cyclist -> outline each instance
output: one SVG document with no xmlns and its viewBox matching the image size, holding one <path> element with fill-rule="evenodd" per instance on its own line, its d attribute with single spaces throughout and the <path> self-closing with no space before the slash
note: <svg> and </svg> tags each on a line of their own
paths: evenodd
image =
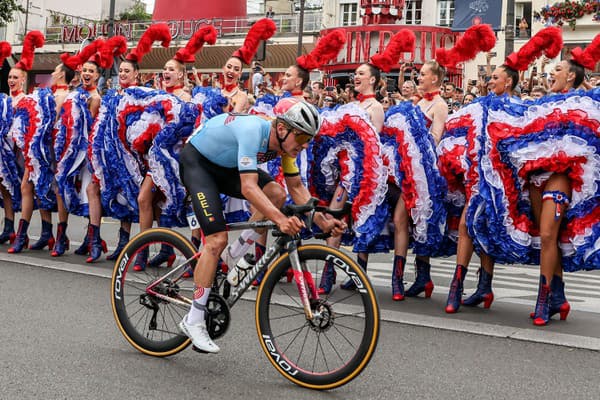
<svg viewBox="0 0 600 400">
<path fill-rule="evenodd" d="M 320 129 L 320 117 L 314 106 L 295 98 L 286 98 L 279 101 L 274 108 L 276 117 L 272 122 L 260 116 L 231 113 L 219 115 L 208 121 L 187 143 L 180 156 L 180 176 L 192 199 L 194 212 L 205 235 L 204 249 L 197 262 L 194 273 L 194 293 L 192 306 L 179 325 L 181 331 L 189 337 L 196 348 L 204 352 L 217 353 L 219 348 L 208 335 L 204 317 L 208 298 L 220 255 L 229 241 L 219 193 L 246 199 L 258 210 L 250 220 L 268 219 L 276 223 L 281 232 L 292 235 L 299 233 L 305 224 L 296 217 L 286 217 L 279 209 L 285 203 L 286 193 L 267 173 L 257 168 L 257 164 L 281 156 L 288 191 L 295 203 L 300 204 L 307 202 L 310 197 L 309 191 L 303 186 L 295 160 L 299 152 L 306 147 Z M 322 230 L 339 236 L 346 228 L 344 222 L 316 213 L 315 220 Z M 254 231 L 252 236 L 245 239 L 251 242 L 261 235 Z"/>
</svg>

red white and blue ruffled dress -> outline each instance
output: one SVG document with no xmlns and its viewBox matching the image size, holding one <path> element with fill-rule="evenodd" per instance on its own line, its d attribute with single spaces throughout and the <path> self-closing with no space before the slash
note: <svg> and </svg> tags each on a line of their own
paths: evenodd
<svg viewBox="0 0 600 400">
<path fill-rule="evenodd" d="M 54 151 L 56 159 L 56 174 L 55 178 L 59 193 L 62 197 L 66 210 L 71 214 L 85 217 L 89 216 L 89 206 L 86 191 L 87 186 L 91 181 L 92 175 L 88 165 L 88 139 L 94 121 L 88 106 L 90 93 L 80 87 L 68 94 L 64 101 L 61 109 L 54 140 Z"/>
<path fill-rule="evenodd" d="M 52 135 L 56 118 L 56 104 L 52 92 L 46 88 L 36 90 L 31 94 L 26 96 L 19 100 L 14 109 L 13 119 L 9 134 L 16 144 L 24 159 L 24 166 L 29 172 L 29 181 L 33 184 L 37 208 L 45 210 L 54 210 L 56 206 L 56 197 L 52 185 L 54 177 L 52 143 Z"/>
<path fill-rule="evenodd" d="M 106 108 L 106 115 L 113 115 L 115 124 L 101 124 L 97 127 L 91 151 L 95 173 L 101 185 L 103 206 L 112 214 L 120 210 L 125 213 L 132 214 L 137 212 L 137 197 L 142 180 L 146 175 L 150 176 L 153 182 L 163 195 L 158 204 L 161 210 L 159 225 L 167 227 L 180 226 L 187 226 L 185 201 L 186 191 L 179 179 L 179 153 L 187 139 L 193 131 L 198 115 L 198 108 L 192 103 L 186 103 L 177 97 L 162 91 L 139 87 L 132 87 L 124 90 L 122 95 L 112 94 L 113 100 L 106 99 L 103 103 Z M 118 182 L 107 183 L 114 177 L 113 173 L 120 175 Z M 112 151 L 116 152 L 113 157 Z"/>
<path fill-rule="evenodd" d="M 103 211 L 104 215 L 124 221 L 138 222 L 139 217 L 138 198 L 139 191 L 145 172 L 142 162 L 137 158 L 137 154 L 132 150 L 127 138 L 128 122 L 134 125 L 132 120 L 123 119 L 124 113 L 119 117 L 118 108 L 121 96 L 117 91 L 111 90 L 103 96 L 96 120 L 93 125 L 89 140 L 88 152 L 90 163 L 94 172 L 94 179 L 99 183 Z"/>
<path fill-rule="evenodd" d="M 487 98 L 482 97 L 448 116 L 445 126 L 445 131 L 437 147 L 438 159 L 438 167 L 447 184 L 448 189 L 444 200 L 446 205 L 447 213 L 447 228 L 445 245 L 455 247 L 458 241 L 458 227 L 463 210 L 473 190 L 478 192 L 477 157 L 479 145 L 478 139 L 484 131 L 484 116 L 485 108 L 482 101 Z"/>
<path fill-rule="evenodd" d="M 565 173 L 571 181 L 572 197 L 558 242 L 562 253 L 562 266 L 565 271 L 600 268 L 600 89 L 595 89 L 587 92 L 579 91 L 546 96 L 531 104 L 517 106 L 500 98 L 490 99 L 486 105 L 486 130 L 479 149 L 480 160 L 479 173 L 481 177 L 480 192 L 485 208 L 494 210 L 483 227 L 493 234 L 488 243 L 473 240 L 478 247 L 488 246 L 493 257 L 504 263 L 524 262 L 539 263 L 539 238 L 534 228 L 528 190 L 530 184 L 539 184 L 551 173 Z M 480 223 L 477 212 L 484 207 L 475 205 L 473 213 L 474 221 Z"/>
<path fill-rule="evenodd" d="M 14 143 L 9 133 L 12 124 L 14 111 L 12 105 L 12 101 L 10 97 L 4 94 L 0 93 L 0 184 L 7 190 L 11 197 L 13 209 L 20 212 L 21 206 L 21 193 L 20 188 L 23 172 L 22 164 L 18 163 L 14 149 Z"/>
<path fill-rule="evenodd" d="M 370 247 L 379 237 L 388 216 L 388 207 L 386 197 L 388 169 L 383 163 L 380 138 L 371 122 L 368 113 L 356 103 L 350 103 L 331 110 L 322 112 L 323 121 L 319 133 L 313 141 L 311 152 L 312 158 L 308 174 L 310 193 L 325 203 L 329 203 L 337 186 L 341 185 L 348 193 L 348 200 L 352 202 L 352 213 L 354 237 L 352 241 L 355 253 L 371 251 Z"/>
<path fill-rule="evenodd" d="M 425 256 L 434 256 L 447 255 L 453 250 L 442 247 L 446 224 L 446 212 L 444 201 L 446 194 L 446 183 L 439 170 L 435 142 L 433 136 L 429 133 L 426 115 L 416 106 L 409 102 L 404 102 L 387 110 L 381 137 L 383 159 L 388 168 L 388 182 L 398 187 L 412 223 L 410 227 L 411 247 L 416 255 Z"/>
</svg>

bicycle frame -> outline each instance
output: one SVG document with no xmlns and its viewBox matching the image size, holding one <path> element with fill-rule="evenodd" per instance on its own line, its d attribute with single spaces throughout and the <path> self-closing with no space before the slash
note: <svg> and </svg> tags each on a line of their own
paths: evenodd
<svg viewBox="0 0 600 400">
<path fill-rule="evenodd" d="M 308 320 L 312 320 L 315 316 L 310 305 L 310 298 L 318 300 L 318 294 L 311 274 L 300 262 L 298 254 L 298 247 L 301 242 L 299 236 L 292 237 L 288 235 L 276 236 L 275 241 L 236 287 L 233 287 L 229 296 L 226 300 L 228 306 L 232 307 L 248 289 L 253 281 L 261 271 L 266 271 L 268 267 L 275 259 L 283 248 L 289 256 L 294 273 L 294 279 L 298 288 L 301 302 Z M 147 293 L 168 302 L 184 305 L 190 305 L 192 300 L 181 296 L 177 299 L 157 292 L 152 289 L 168 278 L 176 276 L 175 282 L 180 279 L 184 269 L 190 267 L 195 268 L 189 264 L 201 255 L 200 250 L 196 254 L 172 269 L 167 273 L 149 284 L 146 289 Z M 277 226 L 273 222 L 267 221 L 256 221 L 227 224 L 228 231 L 237 231 L 247 229 L 258 229 L 262 228 L 271 229 Z M 306 289 L 310 289 L 310 297 Z"/>
</svg>

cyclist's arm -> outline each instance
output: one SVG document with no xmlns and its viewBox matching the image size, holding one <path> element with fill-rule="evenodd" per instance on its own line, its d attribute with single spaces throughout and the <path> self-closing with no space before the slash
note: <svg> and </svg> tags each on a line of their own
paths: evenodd
<svg viewBox="0 0 600 400">
<path fill-rule="evenodd" d="M 305 226 L 298 218 L 294 217 L 288 218 L 273 204 L 260 188 L 258 185 L 258 174 L 251 172 L 240 173 L 241 187 L 242 195 L 262 214 L 268 219 L 276 223 L 279 228 L 283 233 L 290 234 L 296 234 Z"/>
<path fill-rule="evenodd" d="M 300 175 L 285 175 L 286 184 L 289 193 L 296 204 L 305 204 L 311 197 L 309 190 L 303 185 Z M 334 236 L 341 235 L 346 229 L 346 224 L 342 221 L 333 218 L 318 211 L 314 216 L 314 221 L 323 232 L 330 232 Z"/>
</svg>

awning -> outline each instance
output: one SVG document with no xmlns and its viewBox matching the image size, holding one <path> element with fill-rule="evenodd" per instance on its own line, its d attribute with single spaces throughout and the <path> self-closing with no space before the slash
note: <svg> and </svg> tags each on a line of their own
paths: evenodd
<svg viewBox="0 0 600 400">
<path fill-rule="evenodd" d="M 260 62 L 266 70 L 284 70 L 291 65 L 295 64 L 297 53 L 297 44 L 267 44 L 265 60 Z M 200 53 L 197 54 L 195 67 L 200 70 L 219 71 L 233 52 L 239 48 L 239 46 L 205 46 Z M 178 48 L 164 48 L 160 47 L 154 49 L 144 57 L 140 66 L 141 70 L 150 70 L 157 71 L 162 69 L 166 61 L 172 58 L 175 54 Z M 34 72 L 48 72 L 53 70 L 61 62 L 60 57 L 60 53 L 36 53 L 32 70 Z M 315 47 L 313 43 L 303 44 L 303 55 L 309 52 Z M 13 55 L 17 60 L 20 59 L 20 55 Z"/>
</svg>

